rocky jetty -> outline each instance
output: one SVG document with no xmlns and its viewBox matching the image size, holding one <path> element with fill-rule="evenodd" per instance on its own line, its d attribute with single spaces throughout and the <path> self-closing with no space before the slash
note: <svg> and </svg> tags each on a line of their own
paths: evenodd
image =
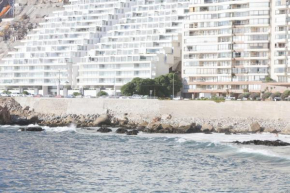
<svg viewBox="0 0 290 193">
<path fill-rule="evenodd" d="M 154 117 L 153 119 L 147 119 L 137 120 L 133 119 L 126 113 L 122 115 L 115 115 L 109 111 L 105 114 L 100 115 L 96 114 L 79 115 L 75 114 L 60 114 L 62 115 L 37 113 L 28 106 L 23 107 L 12 98 L 0 98 L 0 125 L 9 124 L 22 125 L 37 124 L 40 126 L 48 126 L 52 127 L 65 126 L 69 126 L 72 124 L 80 128 L 87 128 L 100 127 L 98 132 L 106 133 L 113 131 L 108 127 L 118 127 L 116 133 L 132 135 L 136 135 L 140 131 L 148 133 L 170 133 L 177 134 L 200 133 L 210 134 L 215 133 L 223 133 L 228 135 L 242 133 L 254 133 L 267 132 L 275 134 L 277 133 L 286 134 L 290 134 L 290 123 L 280 120 L 275 121 L 259 120 L 253 118 L 245 119 L 222 118 L 220 119 L 202 119 L 198 118 L 186 119 L 175 119 L 172 115 L 168 114 Z"/>
<path fill-rule="evenodd" d="M 290 143 L 284 142 L 280 140 L 273 141 L 267 140 L 252 140 L 250 141 L 246 141 L 242 142 L 236 141 L 232 142 L 232 143 L 244 145 L 258 145 L 273 146 L 290 146 Z"/>
</svg>

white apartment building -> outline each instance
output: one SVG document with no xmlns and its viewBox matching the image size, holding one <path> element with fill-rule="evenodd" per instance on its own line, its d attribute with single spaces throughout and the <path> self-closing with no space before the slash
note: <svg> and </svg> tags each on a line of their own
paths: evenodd
<svg viewBox="0 0 290 193">
<path fill-rule="evenodd" d="M 175 69 L 181 61 L 181 42 L 182 26 L 188 12 L 189 0 L 172 0 L 164 2 L 159 0 L 139 0 L 136 5 L 131 7 L 131 12 L 126 13 L 125 17 L 117 24 L 113 26 L 112 30 L 108 31 L 106 36 L 101 39 L 101 42 L 96 45 L 95 49 L 91 50 L 87 56 L 83 58 L 79 65 L 78 85 L 81 87 L 94 87 L 112 88 L 119 93 L 122 86 L 136 77 L 147 78 L 153 78 L 168 73 L 171 68 Z"/>
<path fill-rule="evenodd" d="M 184 25 L 183 44 L 183 68 L 182 75 L 184 79 L 184 86 L 183 90 L 189 98 L 194 94 L 193 97 L 201 96 L 208 97 L 212 94 L 237 93 L 242 93 L 246 90 L 253 92 L 260 92 L 261 88 L 260 84 L 265 78 L 269 74 L 271 61 L 271 53 L 270 49 L 271 37 L 271 27 L 270 22 L 271 4 L 270 0 L 202 0 L 197 4 L 191 5 L 189 20 L 185 21 Z"/>
<path fill-rule="evenodd" d="M 70 5 L 64 5 L 64 10 L 55 12 L 46 18 L 46 22 L 39 24 L 41 26 L 28 35 L 26 39 L 22 41 L 23 45 L 16 47 L 17 51 L 9 53 L 9 57 L 4 59 L 4 63 L 0 63 L 0 86 L 8 88 L 19 87 L 23 89 L 31 88 L 35 89 L 35 93 L 38 93 L 38 90 L 42 90 L 43 94 L 54 93 L 58 84 L 70 86 L 76 85 L 74 77 L 78 72 L 73 69 L 73 65 L 80 61 L 80 58 L 87 55 L 87 51 L 93 48 L 95 44 L 99 42 L 101 37 L 114 25 L 119 21 L 135 2 L 134 0 L 70 0 Z"/>
<path fill-rule="evenodd" d="M 272 4 L 272 10 L 271 16 L 273 19 L 272 23 L 276 25 L 272 25 L 271 48 L 272 52 L 271 53 L 271 75 L 273 79 L 286 85 L 290 82 L 290 76 L 289 78 L 290 73 L 289 50 L 289 22 L 290 22 L 289 18 L 290 14 L 289 7 L 289 1 L 285 0 L 275 0 Z M 288 18 L 288 22 L 287 19 L 285 19 Z M 287 27 L 286 25 L 287 22 Z"/>
<path fill-rule="evenodd" d="M 153 78 L 177 69 L 180 64 L 183 81 L 183 92 L 185 97 L 209 97 L 213 94 L 221 95 L 242 93 L 246 91 L 253 92 L 261 92 L 266 87 L 264 81 L 270 77 L 277 82 L 267 83 L 267 86 L 290 86 L 289 49 L 289 20 L 290 13 L 288 0 L 132 0 L 70 0 L 71 4 L 65 6 L 63 11 L 54 12 L 41 27 L 30 33 L 22 46 L 17 47 L 18 51 L 10 53 L 10 57 L 4 59 L 4 63 L 0 63 L 0 86 L 8 88 L 16 87 L 42 89 L 43 93 L 54 92 L 57 85 L 65 85 L 75 88 L 87 88 L 94 89 L 105 88 L 114 89 L 115 93 L 119 93 L 122 86 L 136 77 L 147 78 Z"/>
</svg>

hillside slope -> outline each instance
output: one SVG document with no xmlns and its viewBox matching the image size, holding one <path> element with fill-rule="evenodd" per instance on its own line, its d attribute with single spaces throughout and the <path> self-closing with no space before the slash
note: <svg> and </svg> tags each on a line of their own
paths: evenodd
<svg viewBox="0 0 290 193">
<path fill-rule="evenodd" d="M 0 64 L 2 59 L 7 55 L 9 51 L 15 51 L 14 47 L 21 44 L 21 42 L 32 29 L 37 28 L 40 22 L 44 22 L 45 20 L 44 18 L 50 14 L 54 11 L 61 10 L 63 6 L 63 0 L 15 0 L 15 19 L 4 19 L 0 24 Z"/>
</svg>

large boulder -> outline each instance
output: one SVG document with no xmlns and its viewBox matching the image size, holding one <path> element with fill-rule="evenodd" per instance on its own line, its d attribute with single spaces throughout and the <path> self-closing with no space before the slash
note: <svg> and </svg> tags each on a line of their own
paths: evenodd
<svg viewBox="0 0 290 193">
<path fill-rule="evenodd" d="M 158 131 L 161 133 L 173 133 L 174 131 L 174 127 L 172 125 L 168 124 L 161 124 L 162 129 Z"/>
<path fill-rule="evenodd" d="M 279 133 L 279 131 L 273 128 L 266 128 L 265 127 L 264 132 L 273 133 Z"/>
<path fill-rule="evenodd" d="M 124 119 L 118 119 L 118 122 L 120 126 L 123 126 L 129 123 L 129 119 L 126 117 L 122 118 Z"/>
<path fill-rule="evenodd" d="M 116 133 L 121 134 L 127 133 L 127 129 L 123 128 L 118 128 L 116 131 Z"/>
<path fill-rule="evenodd" d="M 158 122 L 151 122 L 153 123 L 149 123 L 146 127 L 146 129 L 144 129 L 144 132 L 153 133 L 159 133 L 159 130 L 163 129 L 162 128 L 161 124 Z"/>
<path fill-rule="evenodd" d="M 201 128 L 201 131 L 205 133 L 209 133 L 214 132 L 214 127 L 210 124 L 203 124 Z"/>
<path fill-rule="evenodd" d="M 93 123 L 94 126 L 109 125 L 110 124 L 110 120 L 109 116 L 105 114 L 106 115 L 102 115 L 97 118 Z"/>
<path fill-rule="evenodd" d="M 144 122 L 146 121 L 143 122 L 139 124 L 138 123 L 137 130 L 140 131 L 145 131 L 143 130 L 147 127 L 148 123 L 149 122 Z"/>
<path fill-rule="evenodd" d="M 11 122 L 12 124 L 21 125 L 29 125 L 30 123 L 28 119 L 26 118 L 28 117 L 23 117 L 16 115 L 12 115 L 11 118 Z"/>
<path fill-rule="evenodd" d="M 112 132 L 112 130 L 106 127 L 102 127 L 100 128 L 96 131 L 103 133 L 107 133 Z"/>
<path fill-rule="evenodd" d="M 290 135 L 290 124 L 288 124 L 281 132 L 281 134 L 283 134 Z"/>
<path fill-rule="evenodd" d="M 28 122 L 32 123 L 30 124 L 38 123 L 39 121 L 39 119 L 37 115 L 29 115 L 27 118 Z"/>
<path fill-rule="evenodd" d="M 137 135 L 139 133 L 138 130 L 129 130 L 131 131 L 127 131 L 127 135 Z"/>
<path fill-rule="evenodd" d="M 257 122 L 252 122 L 254 123 L 250 124 L 250 132 L 255 133 L 263 131 L 262 130 L 262 129 L 259 123 Z"/>
<path fill-rule="evenodd" d="M 6 105 L 5 107 L 0 106 L 0 125 L 9 124 L 11 123 L 11 116 L 9 111 Z"/>
<path fill-rule="evenodd" d="M 42 131 L 43 131 L 45 130 L 41 128 L 43 127 L 24 127 L 19 129 L 22 131 L 39 131 L 37 132 Z"/>
<path fill-rule="evenodd" d="M 174 130 L 174 133 L 196 133 L 200 132 L 200 127 L 194 123 L 182 122 L 180 122 L 178 128 Z"/>
<path fill-rule="evenodd" d="M 233 132 L 233 126 L 229 125 L 225 125 L 227 126 L 221 126 L 216 128 L 215 131 L 218 133 L 224 133 L 228 134 Z"/>
<path fill-rule="evenodd" d="M 284 142 L 280 140 L 273 141 L 267 140 L 252 140 L 250 141 L 243 141 L 245 142 L 235 141 L 231 143 L 233 143 L 245 145 L 258 145 L 273 146 L 290 146 L 290 143 Z"/>
</svg>

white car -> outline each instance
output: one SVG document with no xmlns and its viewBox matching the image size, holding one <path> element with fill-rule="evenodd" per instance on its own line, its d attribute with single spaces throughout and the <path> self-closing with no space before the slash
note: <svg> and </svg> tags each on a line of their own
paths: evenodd
<svg viewBox="0 0 290 193">
<path fill-rule="evenodd" d="M 140 95 L 134 94 L 133 96 L 132 94 L 132 99 L 142 99 L 142 96 Z"/>
<path fill-rule="evenodd" d="M 3 93 L 0 95 L 3 97 L 10 97 L 10 95 Z"/>
<path fill-rule="evenodd" d="M 236 98 L 234 97 L 227 97 L 224 99 L 228 101 L 232 100 L 236 100 Z"/>
<path fill-rule="evenodd" d="M 173 100 L 182 100 L 184 99 L 180 96 L 173 98 Z"/>
<path fill-rule="evenodd" d="M 18 97 L 22 95 L 19 93 L 13 93 L 12 92 L 11 97 Z"/>
</svg>

